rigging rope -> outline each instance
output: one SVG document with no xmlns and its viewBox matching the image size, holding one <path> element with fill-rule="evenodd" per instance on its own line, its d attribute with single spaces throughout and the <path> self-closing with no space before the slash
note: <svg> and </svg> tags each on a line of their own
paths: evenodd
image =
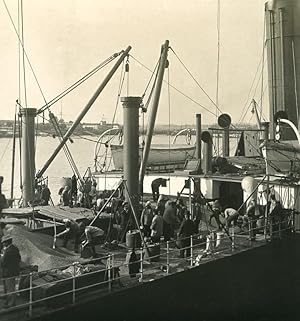
<svg viewBox="0 0 300 321">
<path fill-rule="evenodd" d="M 219 80 L 220 62 L 220 0 L 218 0 L 217 17 L 217 66 L 216 85 L 216 105 L 219 106 Z M 216 118 L 218 118 L 218 107 L 216 107 Z"/>
<path fill-rule="evenodd" d="M 195 100 L 175 87 L 174 85 L 170 84 L 168 84 L 170 87 L 183 96 L 188 99 L 192 102 L 208 112 L 214 116 L 215 116 L 215 113 L 212 111 L 207 107 L 206 107 Z M 131 57 L 143 67 L 147 70 L 152 73 L 152 70 L 143 64 L 138 60 L 132 56 Z M 166 84 L 168 82 L 164 80 L 163 80 Z"/>
<path fill-rule="evenodd" d="M 219 108 L 217 104 L 212 100 L 208 94 L 204 89 L 199 83 L 189 70 L 178 56 L 172 47 L 170 47 L 171 51 L 173 52 L 175 56 L 182 65 L 187 72 L 195 82 L 197 85 L 202 91 L 205 95 L 216 108 L 221 114 L 222 112 Z"/>
<path fill-rule="evenodd" d="M 116 53 L 106 59 L 86 74 L 74 83 L 48 102 L 38 110 L 38 114 L 43 112 L 68 94 L 75 89 L 84 82 L 91 77 L 101 69 L 111 62 L 116 58 L 122 53 L 122 51 L 118 53 Z"/>
<path fill-rule="evenodd" d="M 35 72 L 24 47 L 23 41 L 21 40 L 20 36 L 11 15 L 5 0 L 2 0 L 6 9 L 7 12 L 10 20 L 13 26 L 15 32 L 19 41 L 19 42 L 23 49 L 23 52 L 25 56 L 31 70 L 38 87 L 43 98 L 46 104 L 46 100 Z M 23 65 L 25 65 L 24 63 L 23 61 Z"/>
</svg>

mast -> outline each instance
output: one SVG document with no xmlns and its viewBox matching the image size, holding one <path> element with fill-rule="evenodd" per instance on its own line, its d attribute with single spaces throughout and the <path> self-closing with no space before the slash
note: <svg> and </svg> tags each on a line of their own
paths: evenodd
<svg viewBox="0 0 300 321">
<path fill-rule="evenodd" d="M 10 196 L 11 200 L 13 199 L 14 191 L 14 182 L 15 164 L 15 154 L 16 136 L 16 122 L 17 120 L 16 115 L 16 111 L 14 117 L 13 134 L 13 140 L 12 157 L 12 163 L 11 180 L 11 187 Z"/>
<path fill-rule="evenodd" d="M 50 165 L 60 151 L 74 131 L 80 122 L 89 110 L 93 104 L 105 87 L 116 71 L 122 62 L 128 55 L 129 51 L 131 50 L 131 46 L 128 46 L 126 50 L 124 51 L 123 52 L 116 63 L 106 77 L 100 85 L 94 94 L 90 99 L 85 107 L 72 125 L 62 139 L 60 143 L 42 169 L 37 173 L 37 178 L 40 178 L 44 173 Z"/>
<path fill-rule="evenodd" d="M 35 124 L 36 108 L 24 108 L 20 111 L 22 123 L 22 171 L 23 175 L 22 180 L 22 191 L 23 207 L 28 207 L 28 202 L 33 200 L 34 196 L 35 174 Z"/>
<path fill-rule="evenodd" d="M 142 192 L 143 186 L 143 181 L 146 169 L 146 166 L 149 154 L 154 128 L 158 107 L 160 96 L 165 69 L 167 65 L 167 58 L 169 46 L 169 42 L 167 39 L 162 47 L 162 53 L 160 59 L 158 71 L 158 75 L 155 88 L 150 117 L 147 130 L 144 150 L 141 164 L 139 174 L 139 184 L 140 192 Z"/>
</svg>

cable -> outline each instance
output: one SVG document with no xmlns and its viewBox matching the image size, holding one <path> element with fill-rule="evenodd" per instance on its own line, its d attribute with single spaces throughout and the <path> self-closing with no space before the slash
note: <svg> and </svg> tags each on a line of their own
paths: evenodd
<svg viewBox="0 0 300 321">
<path fill-rule="evenodd" d="M 101 69 L 111 62 L 122 53 L 122 51 L 120 52 L 115 54 L 109 57 L 102 62 L 97 66 L 90 71 L 85 75 L 78 80 L 59 94 L 54 98 L 52 99 L 38 110 L 38 114 L 39 114 L 43 112 L 68 94 L 88 79 L 96 73 Z"/>
<path fill-rule="evenodd" d="M 2 0 L 3 2 L 9 17 L 14 29 L 19 41 L 23 49 L 24 54 L 29 65 L 35 80 L 37 84 L 41 94 L 46 104 L 46 100 L 40 85 L 35 72 L 27 54 L 26 49 L 25 51 L 24 45 L 17 30 L 11 15 L 7 6 L 5 0 Z"/>
<path fill-rule="evenodd" d="M 171 50 L 182 65 L 187 72 L 195 82 L 202 91 L 210 101 L 216 108 L 221 114 L 222 112 L 217 105 L 210 97 L 208 94 L 192 74 L 181 60 L 175 52 L 173 48 L 171 46 L 170 48 Z"/>
<path fill-rule="evenodd" d="M 170 84 L 168 84 L 169 86 L 177 92 L 181 94 L 183 96 L 188 99 L 192 102 L 208 112 L 214 116 L 215 116 L 215 113 L 211 111 L 208 107 L 206 107 L 184 93 L 180 90 L 175 87 L 174 85 Z M 137 61 L 140 65 L 144 67 L 144 68 L 152 73 L 152 70 L 140 62 L 140 61 L 133 57 L 133 59 Z M 168 83 L 165 80 L 163 81 L 166 83 Z"/>
</svg>

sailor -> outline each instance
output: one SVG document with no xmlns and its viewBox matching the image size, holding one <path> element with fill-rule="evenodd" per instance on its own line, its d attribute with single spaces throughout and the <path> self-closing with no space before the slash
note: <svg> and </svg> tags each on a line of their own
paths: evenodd
<svg viewBox="0 0 300 321">
<path fill-rule="evenodd" d="M 81 226 L 85 228 L 84 229 L 85 236 L 86 240 L 82 242 L 82 250 L 86 247 L 88 246 L 91 249 L 93 258 L 96 258 L 97 256 L 95 248 L 95 245 L 102 243 L 104 234 L 104 232 L 101 228 L 94 226 L 89 225 L 84 227 L 84 224 L 85 223 L 80 223 Z"/>
<path fill-rule="evenodd" d="M 146 237 L 150 237 L 151 231 L 150 227 L 153 219 L 153 210 L 150 201 L 147 201 L 141 215 L 141 226 L 143 229 L 145 238 Z"/>
<path fill-rule="evenodd" d="M 185 217 L 179 229 L 178 233 L 180 252 L 180 257 L 183 258 L 185 253 L 186 253 L 186 257 L 190 257 L 191 249 L 191 243 L 190 236 L 194 234 L 195 230 L 195 225 L 193 221 L 191 220 L 190 216 L 191 216 L 189 211 L 185 211 Z"/>
<path fill-rule="evenodd" d="M 151 184 L 151 186 L 153 198 L 154 201 L 157 201 L 159 196 L 159 190 L 160 186 L 166 186 L 166 182 L 170 180 L 168 179 L 160 178 L 156 178 L 158 179 L 153 180 Z"/>
<path fill-rule="evenodd" d="M 68 240 L 73 239 L 74 239 L 74 252 L 77 253 L 78 253 L 79 246 L 80 242 L 80 237 L 83 232 L 83 231 L 77 222 L 74 221 L 69 219 L 64 219 L 63 222 L 65 226 L 65 230 L 55 236 L 58 237 L 62 237 L 63 235 L 63 247 L 67 247 Z"/>
<path fill-rule="evenodd" d="M 151 231 L 151 239 L 153 243 L 159 243 L 160 241 L 160 239 L 163 234 L 163 219 L 160 213 L 157 209 L 154 209 L 154 216 L 150 227 Z"/>
<path fill-rule="evenodd" d="M 16 305 L 16 293 L 11 293 L 16 291 L 16 278 L 20 272 L 20 267 L 21 257 L 18 249 L 12 242 L 12 235 L 6 235 L 2 237 L 1 242 L 3 246 L 3 254 L 1 254 L 1 263 L 3 282 L 4 287 L 5 299 L 4 307 L 11 307 Z"/>
</svg>

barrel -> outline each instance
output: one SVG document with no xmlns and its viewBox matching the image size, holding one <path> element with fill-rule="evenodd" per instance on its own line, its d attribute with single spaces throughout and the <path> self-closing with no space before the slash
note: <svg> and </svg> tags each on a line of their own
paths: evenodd
<svg viewBox="0 0 300 321">
<path fill-rule="evenodd" d="M 140 234 L 138 230 L 131 230 L 126 233 L 126 246 L 129 248 L 137 248 L 141 247 L 141 239 Z"/>
<path fill-rule="evenodd" d="M 160 257 L 160 244 L 150 244 L 152 245 L 148 245 L 146 249 L 145 256 L 146 259 L 149 259 L 150 262 L 155 262 L 159 261 Z"/>
</svg>

